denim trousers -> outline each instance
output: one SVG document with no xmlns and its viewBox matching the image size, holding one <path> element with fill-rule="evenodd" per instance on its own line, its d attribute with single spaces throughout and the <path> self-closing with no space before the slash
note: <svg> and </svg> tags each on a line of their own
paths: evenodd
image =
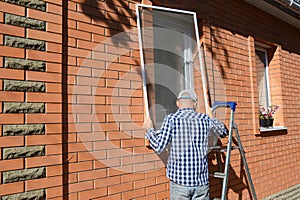
<svg viewBox="0 0 300 200">
<path fill-rule="evenodd" d="M 177 184 L 172 181 L 170 181 L 170 200 L 209 200 L 209 185 L 191 186 L 186 186 Z"/>
</svg>

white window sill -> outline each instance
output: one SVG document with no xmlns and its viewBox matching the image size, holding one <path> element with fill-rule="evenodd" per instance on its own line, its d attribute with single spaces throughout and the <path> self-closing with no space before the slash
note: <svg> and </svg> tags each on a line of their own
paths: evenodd
<svg viewBox="0 0 300 200">
<path fill-rule="evenodd" d="M 287 127 L 281 126 L 274 126 L 276 127 L 271 127 L 267 128 L 263 127 L 260 127 L 260 132 L 265 132 L 274 131 L 287 130 Z"/>
</svg>

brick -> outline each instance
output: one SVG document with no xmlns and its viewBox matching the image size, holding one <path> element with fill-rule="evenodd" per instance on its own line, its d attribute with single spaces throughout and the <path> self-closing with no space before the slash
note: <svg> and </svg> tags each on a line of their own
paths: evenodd
<svg viewBox="0 0 300 200">
<path fill-rule="evenodd" d="M 23 124 L 24 122 L 24 115 L 22 114 L 0 114 L 0 120 L 1 124 Z"/>
<path fill-rule="evenodd" d="M 61 153 L 62 149 L 62 145 L 60 144 L 54 144 L 52 145 L 47 145 L 46 148 L 47 155 L 57 155 Z M 76 158 L 75 156 L 74 159 Z"/>
<path fill-rule="evenodd" d="M 52 4 L 52 2 L 48 4 L 47 7 L 47 11 L 51 13 L 57 14 L 58 15 L 62 15 L 63 11 L 63 8 L 59 5 Z"/>
<path fill-rule="evenodd" d="M 47 32 L 56 33 L 62 34 L 63 30 L 62 26 L 58 24 L 49 22 L 47 22 L 46 27 Z"/>
<path fill-rule="evenodd" d="M 25 138 L 26 140 L 26 144 L 27 146 L 34 145 L 40 145 L 45 144 L 43 145 L 54 144 L 58 144 L 62 143 L 61 139 L 62 141 L 61 135 L 34 135 L 30 136 L 26 136 Z"/>
<path fill-rule="evenodd" d="M 47 46 L 47 51 L 50 52 L 58 53 L 62 53 L 62 45 L 55 43 L 48 43 Z"/>
<path fill-rule="evenodd" d="M 20 37 L 25 37 L 25 29 L 21 27 L 17 27 L 5 24 L 0 24 L 1 33 L 4 34 L 8 35 L 12 35 Z"/>
<path fill-rule="evenodd" d="M 0 91 L 0 98 L 2 101 L 11 102 L 23 102 L 24 100 L 24 93 L 16 92 L 4 91 Z"/>
<path fill-rule="evenodd" d="M 60 123 L 61 121 L 61 115 L 59 114 L 26 114 L 26 123 Z"/>
<path fill-rule="evenodd" d="M 30 38 L 41 40 L 49 42 L 54 42 L 56 43 L 61 41 L 62 40 L 62 36 L 59 34 L 47 32 L 42 31 L 38 30 L 31 29 L 27 29 L 27 37 Z"/>
<path fill-rule="evenodd" d="M 53 103 L 57 103 L 61 102 L 62 98 L 61 96 L 63 95 L 59 94 L 43 93 L 42 94 L 40 93 L 27 92 L 26 97 L 26 102 L 38 102 Z"/>
<path fill-rule="evenodd" d="M 60 63 L 62 61 L 61 57 L 62 58 L 61 54 L 46 52 L 30 50 L 31 49 L 27 49 L 26 51 L 26 55 L 28 59 L 38 60 L 42 60 L 44 61 Z"/>
<path fill-rule="evenodd" d="M 14 170 L 23 169 L 24 167 L 24 160 L 22 159 L 14 159 L 12 160 L 2 160 L 0 161 L 1 165 L 1 172 L 4 171 Z"/>
<path fill-rule="evenodd" d="M 58 176 L 62 175 L 63 173 L 63 167 L 59 165 L 55 166 L 48 166 L 46 169 L 46 171 L 47 177 Z"/>
<path fill-rule="evenodd" d="M 53 187 L 62 185 L 62 178 L 59 176 L 55 177 L 54 177 L 39 179 L 26 181 L 25 184 L 25 190 L 28 191 L 43 188 Z"/>
<path fill-rule="evenodd" d="M 11 47 L 7 46 L 0 46 L 0 51 L 2 56 L 13 57 L 20 58 L 24 58 L 24 51 L 25 53 L 24 49 Z"/>
<path fill-rule="evenodd" d="M 14 182 L 16 183 L 1 184 L 0 187 L 0 191 L 1 195 L 9 195 L 11 194 L 24 192 L 24 182 Z"/>
<path fill-rule="evenodd" d="M 24 144 L 24 137 L 20 136 L 11 137 L 7 136 L 5 137 L 0 137 L 0 147 L 12 147 L 23 146 Z"/>
<path fill-rule="evenodd" d="M 62 72 L 62 68 L 61 64 L 57 63 L 46 63 L 47 72 L 61 73 Z"/>
<path fill-rule="evenodd" d="M 13 79 L 24 80 L 24 72 L 20 70 L 9 69 L 5 68 L 1 68 L 0 70 L 1 70 L 0 78 L 7 79 Z"/>
<path fill-rule="evenodd" d="M 57 83 L 58 80 L 61 80 L 61 74 L 55 73 L 47 73 L 31 71 L 26 71 L 26 80 L 38 81 L 42 81 L 49 82 Z"/>
<path fill-rule="evenodd" d="M 36 157 L 26 158 L 25 167 L 28 168 L 37 167 L 48 166 L 62 164 L 62 157 L 61 155 L 47 156 L 48 155 L 44 156 Z"/>
<path fill-rule="evenodd" d="M 62 113 L 62 106 L 60 104 L 56 104 L 48 103 L 46 105 L 46 113 Z"/>
<path fill-rule="evenodd" d="M 18 15 L 25 16 L 25 8 L 20 6 L 15 5 L 6 3 L 2 1 L 0 3 L 0 10 L 1 12 L 10 13 Z"/>
</svg>

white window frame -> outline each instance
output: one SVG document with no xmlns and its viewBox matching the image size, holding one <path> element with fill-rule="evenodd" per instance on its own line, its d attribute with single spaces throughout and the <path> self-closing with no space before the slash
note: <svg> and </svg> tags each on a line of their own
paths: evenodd
<svg viewBox="0 0 300 200">
<path fill-rule="evenodd" d="M 201 74 L 203 90 L 204 99 L 205 103 L 205 108 L 207 112 L 208 110 L 207 98 L 206 89 L 206 80 L 204 74 L 204 69 L 202 61 L 202 55 L 200 49 L 200 45 L 198 28 L 197 19 L 196 13 L 194 12 L 183 10 L 169 8 L 156 6 L 140 4 L 137 4 L 136 7 L 137 20 L 138 34 L 139 40 L 140 56 L 142 72 L 143 86 L 144 103 L 145 107 L 145 111 L 146 117 L 149 117 L 149 106 L 147 90 L 146 85 L 146 76 L 144 59 L 143 48 L 143 43 L 141 31 L 141 19 L 139 9 L 140 7 L 160 10 L 173 12 L 177 13 L 188 14 L 192 15 L 194 19 L 194 24 L 195 34 L 197 45 L 199 62 L 200 66 L 199 66 Z M 188 65 L 188 67 L 185 67 L 185 74 L 189 74 L 193 73 L 193 66 L 191 66 L 191 60 L 186 59 L 184 63 Z M 186 80 L 185 82 L 185 86 L 186 88 L 193 87 L 193 79 L 192 77 L 189 84 Z M 186 58 L 191 57 L 190 52 L 186 51 L 184 57 Z"/>
</svg>

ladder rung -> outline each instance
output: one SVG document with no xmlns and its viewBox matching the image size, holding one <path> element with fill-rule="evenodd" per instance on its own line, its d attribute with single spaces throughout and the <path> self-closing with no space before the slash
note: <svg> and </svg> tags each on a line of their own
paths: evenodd
<svg viewBox="0 0 300 200">
<path fill-rule="evenodd" d="M 224 178 L 225 177 L 225 173 L 219 172 L 214 172 L 213 175 L 213 177 L 218 178 Z"/>
<path fill-rule="evenodd" d="M 209 151 L 216 152 L 226 152 L 227 150 L 227 146 L 216 146 L 214 147 L 209 147 Z M 232 146 L 231 150 L 238 149 L 239 149 L 239 146 Z"/>
</svg>

